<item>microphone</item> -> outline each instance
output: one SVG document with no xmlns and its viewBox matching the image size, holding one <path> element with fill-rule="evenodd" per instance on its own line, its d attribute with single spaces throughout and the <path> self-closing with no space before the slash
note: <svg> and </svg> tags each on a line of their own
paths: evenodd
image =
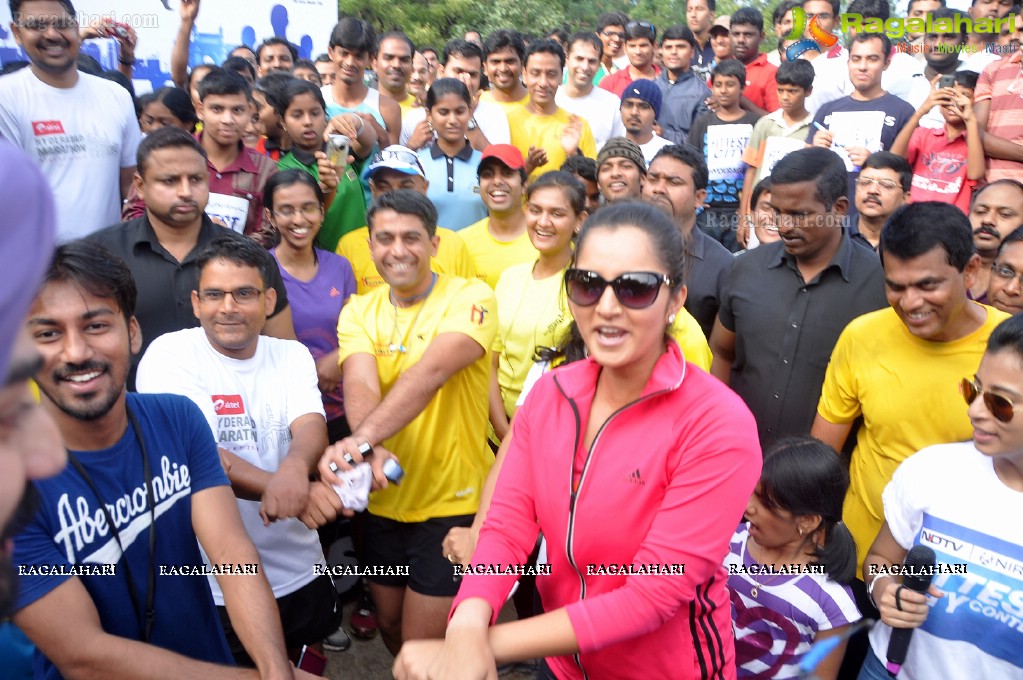
<svg viewBox="0 0 1023 680">
<path fill-rule="evenodd" d="M 931 583 L 936 562 L 936 556 L 933 550 L 927 546 L 917 545 L 910 550 L 904 562 L 902 573 L 902 586 L 919 593 L 925 594 Z M 886 669 L 892 678 L 896 677 L 906 658 L 914 628 L 893 628 L 888 648 Z"/>
</svg>

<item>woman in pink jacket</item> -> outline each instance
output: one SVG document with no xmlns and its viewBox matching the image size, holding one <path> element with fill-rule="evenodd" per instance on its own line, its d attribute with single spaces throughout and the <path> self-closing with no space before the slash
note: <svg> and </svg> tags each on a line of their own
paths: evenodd
<svg viewBox="0 0 1023 680">
<path fill-rule="evenodd" d="M 575 265 L 564 274 L 569 304 L 590 354 L 588 359 L 555 370 L 541 377 L 515 418 L 511 445 L 472 562 L 472 573 L 465 576 L 452 610 L 446 640 L 406 642 L 393 668 L 397 678 L 448 680 L 495 678 L 495 664 L 546 656 L 545 678 L 638 679 L 735 678 L 733 639 L 724 563 L 732 534 L 760 474 L 761 456 L 754 419 L 739 397 L 708 374 L 686 363 L 676 343 L 664 333 L 685 300 L 683 240 L 668 215 L 644 203 L 623 203 L 601 209 L 586 222 L 579 237 Z M 496 626 L 492 626 L 515 579 L 514 571 L 523 567 L 540 530 L 546 538 L 550 573 L 536 579 L 546 614 Z"/>
</svg>

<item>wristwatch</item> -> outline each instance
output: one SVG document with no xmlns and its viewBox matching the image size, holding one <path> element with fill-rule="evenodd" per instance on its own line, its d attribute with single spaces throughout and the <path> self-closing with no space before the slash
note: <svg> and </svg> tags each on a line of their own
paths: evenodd
<svg viewBox="0 0 1023 680">
<path fill-rule="evenodd" d="M 472 117 L 468 123 L 467 128 L 469 131 L 473 131 L 477 129 L 478 127 L 477 120 L 476 122 L 475 117 Z"/>
</svg>

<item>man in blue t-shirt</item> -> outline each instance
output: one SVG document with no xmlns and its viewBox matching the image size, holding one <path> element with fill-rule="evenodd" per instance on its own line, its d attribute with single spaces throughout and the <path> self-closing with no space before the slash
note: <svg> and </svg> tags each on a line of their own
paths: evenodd
<svg viewBox="0 0 1023 680">
<path fill-rule="evenodd" d="M 852 94 L 824 104 L 817 111 L 807 141 L 810 145 L 836 149 L 841 146 L 840 154 L 846 162 L 848 174 L 848 196 L 855 196 L 855 181 L 863 164 L 871 153 L 890 149 L 899 133 L 915 112 L 914 108 L 904 100 L 884 90 L 882 86 L 882 76 L 890 63 L 891 42 L 885 34 L 860 32 L 852 40 L 849 50 L 849 76 L 855 89 Z M 850 217 L 856 214 L 855 205 L 850 204 Z M 849 114 L 840 117 L 834 114 Z"/>
<path fill-rule="evenodd" d="M 151 677 L 174 679 L 187 676 L 289 678 L 310 676 L 290 668 L 275 604 L 256 552 L 243 527 L 213 439 L 200 410 L 183 396 L 127 394 L 126 382 L 131 356 L 142 343 L 134 311 L 136 291 L 128 266 L 100 245 L 80 240 L 59 247 L 28 314 L 28 327 L 43 363 L 35 375 L 43 407 L 54 419 L 69 450 L 67 468 L 55 478 L 34 482 L 40 499 L 39 512 L 15 540 L 14 562 L 21 578 L 13 620 L 37 646 L 35 677 L 50 678 L 89 673 L 106 678 L 135 678 L 143 667 Z M 204 574 L 215 569 L 236 631 L 257 665 L 258 671 L 226 668 L 232 662 Z M 201 544 L 213 566 L 207 569 L 198 551 Z"/>
</svg>

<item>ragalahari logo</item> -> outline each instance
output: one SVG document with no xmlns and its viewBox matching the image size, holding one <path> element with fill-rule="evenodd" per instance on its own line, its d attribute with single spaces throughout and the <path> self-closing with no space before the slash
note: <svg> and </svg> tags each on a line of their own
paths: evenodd
<svg viewBox="0 0 1023 680">
<path fill-rule="evenodd" d="M 786 48 L 786 59 L 791 62 L 796 60 L 804 53 L 810 51 L 825 52 L 838 43 L 838 37 L 822 28 L 819 23 L 819 18 L 816 14 L 807 23 L 807 16 L 805 10 L 800 7 L 794 7 L 791 11 L 793 20 L 792 29 L 785 39 L 795 41 Z M 809 38 L 802 37 L 807 31 L 811 37 Z"/>
</svg>

